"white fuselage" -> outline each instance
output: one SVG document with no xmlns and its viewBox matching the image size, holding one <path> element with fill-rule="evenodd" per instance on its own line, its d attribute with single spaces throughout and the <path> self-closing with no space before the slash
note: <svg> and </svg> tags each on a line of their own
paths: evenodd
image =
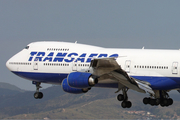
<svg viewBox="0 0 180 120">
<path fill-rule="evenodd" d="M 137 49 L 123 49 L 105 48 L 87 45 L 73 43 L 61 42 L 36 42 L 30 44 L 24 49 L 18 53 L 8 60 L 6 64 L 9 70 L 20 76 L 33 81 L 57 84 L 61 84 L 62 80 L 67 77 L 68 74 L 75 71 L 80 71 L 82 72 L 91 71 L 90 62 L 91 64 L 91 59 L 101 57 L 116 57 L 116 61 L 121 67 L 124 70 L 128 73 L 128 75 L 132 76 L 138 79 L 150 82 L 152 84 L 155 82 L 171 79 L 173 81 L 170 89 L 176 89 L 180 84 L 180 72 L 179 68 L 180 58 L 180 50 L 159 50 Z M 111 83 L 117 84 L 117 81 L 107 80 L 101 80 L 101 82 L 106 84 Z"/>
</svg>

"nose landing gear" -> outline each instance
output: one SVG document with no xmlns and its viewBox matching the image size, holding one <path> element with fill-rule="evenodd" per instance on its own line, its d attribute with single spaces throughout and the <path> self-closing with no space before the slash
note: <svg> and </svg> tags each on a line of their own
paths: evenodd
<svg viewBox="0 0 180 120">
<path fill-rule="evenodd" d="M 36 85 L 36 92 L 34 94 L 34 98 L 37 99 L 42 99 L 43 97 L 43 93 L 38 91 L 40 90 L 38 89 L 43 88 L 39 85 L 42 83 L 38 82 L 33 82 L 35 81 L 31 82 Z"/>
<path fill-rule="evenodd" d="M 43 93 L 41 92 L 35 92 L 34 94 L 34 98 L 37 99 L 42 99 L 43 97 Z"/>
</svg>

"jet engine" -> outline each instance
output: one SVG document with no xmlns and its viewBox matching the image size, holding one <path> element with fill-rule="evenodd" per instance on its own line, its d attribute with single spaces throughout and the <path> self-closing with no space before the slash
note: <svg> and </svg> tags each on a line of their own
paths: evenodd
<svg viewBox="0 0 180 120">
<path fill-rule="evenodd" d="M 66 92 L 74 94 L 86 93 L 89 89 L 88 88 L 80 89 L 70 87 L 67 81 L 67 78 L 62 81 L 62 85 L 61 85 L 63 90 Z"/>
<path fill-rule="evenodd" d="M 93 78 L 92 74 L 91 73 L 79 72 L 72 72 L 74 73 L 70 73 L 67 78 L 68 80 L 69 87 L 70 86 L 74 88 L 89 88 L 93 86 L 98 83 L 98 79 L 97 78 Z"/>
</svg>

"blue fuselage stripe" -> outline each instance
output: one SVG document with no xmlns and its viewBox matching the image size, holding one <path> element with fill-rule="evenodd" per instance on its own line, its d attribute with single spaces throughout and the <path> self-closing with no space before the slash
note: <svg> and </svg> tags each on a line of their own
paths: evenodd
<svg viewBox="0 0 180 120">
<path fill-rule="evenodd" d="M 58 73 L 60 74 L 56 73 L 42 73 L 28 72 L 14 72 L 13 70 L 13 73 L 23 78 L 33 81 L 46 83 L 61 84 L 62 80 L 66 78 L 67 78 L 68 74 L 66 74 Z"/>
<path fill-rule="evenodd" d="M 130 76 L 139 80 L 150 82 L 152 89 L 163 90 L 167 90 L 171 89 L 180 88 L 180 77 L 160 77 L 144 76 Z M 39 82 L 55 84 L 61 84 L 62 80 L 63 81 L 66 77 L 67 79 L 68 73 L 47 73 L 25 72 L 21 72 L 13 71 L 13 73 L 23 78 L 30 79 L 28 80 Z M 100 87 L 107 87 L 118 88 L 117 83 L 109 84 L 105 83 L 107 84 L 98 84 L 95 86 Z"/>
<path fill-rule="evenodd" d="M 178 88 L 180 88 L 180 77 L 161 77 L 145 76 L 132 76 L 132 77 L 137 79 L 139 80 L 146 81 L 150 83 L 152 88 L 156 90 L 168 90 Z"/>
</svg>

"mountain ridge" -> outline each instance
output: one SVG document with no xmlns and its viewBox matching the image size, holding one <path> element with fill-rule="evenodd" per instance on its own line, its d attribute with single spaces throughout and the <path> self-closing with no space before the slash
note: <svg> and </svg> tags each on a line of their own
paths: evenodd
<svg viewBox="0 0 180 120">
<path fill-rule="evenodd" d="M 35 91 L 30 91 L 18 92 L 17 94 L 7 95 L 0 95 L 1 102 L 0 103 L 0 119 L 45 119 L 43 118 L 50 119 L 145 119 L 149 117 L 147 116 L 133 114 L 129 114 L 128 111 L 141 111 L 150 112 L 152 116 L 157 116 L 154 118 L 163 118 L 170 119 L 166 114 L 167 112 L 172 119 L 175 114 L 178 114 L 180 117 L 180 106 L 177 105 L 180 104 L 180 99 L 177 95 L 171 94 L 170 96 L 174 99 L 174 103 L 172 106 L 163 108 L 159 106 L 155 106 L 145 105 L 142 103 L 142 99 L 148 95 L 140 93 L 130 90 L 128 92 L 129 100 L 132 101 L 132 108 L 128 109 L 123 109 L 121 106 L 121 102 L 118 101 L 116 97 L 119 94 L 115 94 L 116 89 L 94 88 L 84 94 L 79 94 L 77 95 L 66 93 L 61 89 L 61 86 L 53 86 L 48 88 L 40 90 L 44 93 L 43 99 L 34 99 L 33 95 Z M 124 112 L 127 111 L 127 113 Z"/>
</svg>

